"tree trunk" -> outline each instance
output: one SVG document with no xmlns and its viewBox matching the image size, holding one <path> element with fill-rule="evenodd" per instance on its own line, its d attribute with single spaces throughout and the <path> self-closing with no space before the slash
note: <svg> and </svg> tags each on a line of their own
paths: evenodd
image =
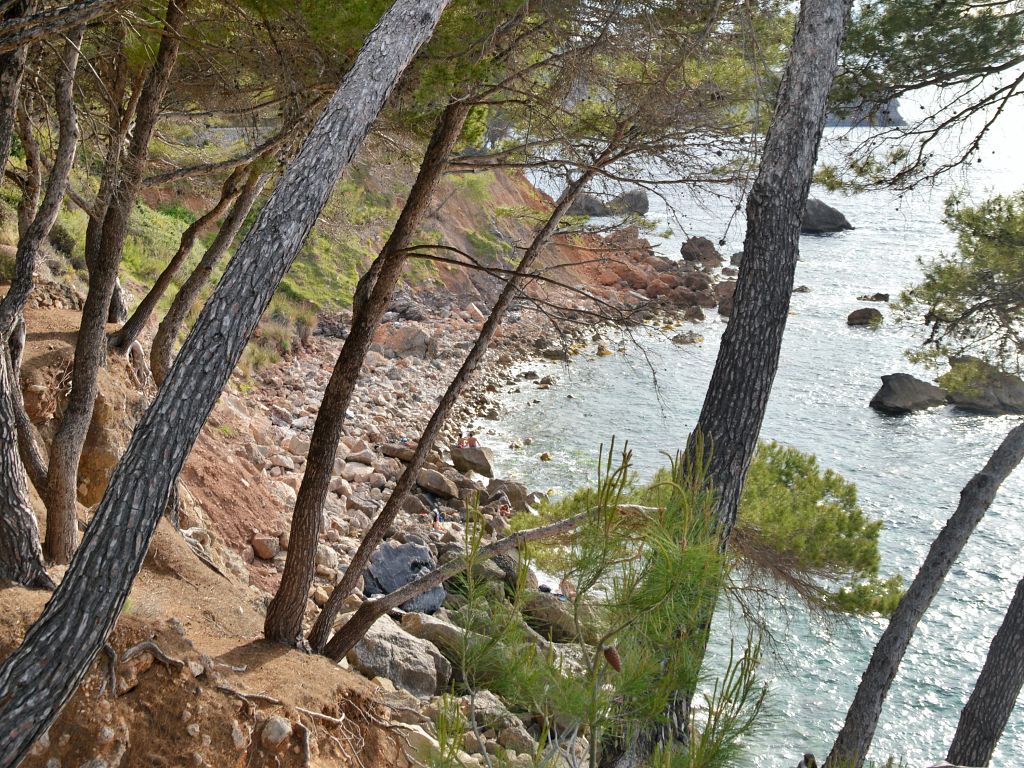
<svg viewBox="0 0 1024 768">
<path fill-rule="evenodd" d="M 4 176 L 2 171 L 8 159 L 16 118 L 20 88 L 28 52 L 28 44 L 23 44 L 8 51 L 0 52 L 0 184 Z M 16 0 L 0 17 L 3 23 L 16 21 L 35 12 L 38 0 Z"/>
<path fill-rule="evenodd" d="M 112 348 L 124 354 L 142 331 L 162 297 L 187 259 L 199 234 L 217 219 L 239 194 L 243 180 L 246 176 L 245 169 L 240 168 L 231 173 L 222 186 L 221 196 L 213 207 L 189 225 L 181 235 L 178 248 L 152 286 L 135 310 L 119 331 L 112 335 L 110 342 Z"/>
<path fill-rule="evenodd" d="M 76 558 L 38 620 L 29 629 L 21 646 L 0 665 L 0 768 L 12 768 L 24 757 L 34 740 L 49 728 L 84 676 L 112 628 L 131 587 L 183 463 L 261 315 L 327 201 L 340 172 L 350 160 L 412 56 L 433 31 L 447 0 L 397 0 L 368 38 L 351 69 L 228 266 L 223 277 L 182 348 L 179 358 L 137 427 L 89 527 Z"/>
<path fill-rule="evenodd" d="M 151 346 L 150 357 L 151 372 L 157 385 L 162 385 L 170 368 L 173 345 L 202 288 L 206 285 L 217 263 L 233 241 L 255 201 L 264 188 L 269 176 L 254 168 L 250 171 L 243 187 L 214 240 L 201 258 L 195 269 L 180 287 L 167 313 L 159 325 Z"/>
<path fill-rule="evenodd" d="M 73 100 L 74 77 L 77 67 L 84 28 L 72 34 L 63 51 L 63 60 L 55 86 L 55 103 L 59 125 L 59 141 L 53 164 L 48 178 L 43 202 L 21 233 L 15 258 L 15 269 L 9 290 L 0 303 L 0 344 L 5 345 L 21 316 L 28 296 L 32 288 L 37 256 L 40 247 L 48 236 L 59 213 L 76 153 L 79 133 Z"/>
<path fill-rule="evenodd" d="M 803 0 L 789 58 L 765 144 L 759 170 L 747 201 L 747 230 L 732 314 L 724 333 L 699 420 L 687 446 L 687 452 L 704 451 L 710 484 L 716 492 L 720 542 L 725 546 L 734 525 L 745 476 L 756 445 L 777 369 L 793 286 L 802 217 L 825 121 L 827 96 L 833 82 L 838 55 L 852 0 Z M 694 690 L 675 693 L 667 715 L 667 727 L 677 743 L 686 744 Z M 623 754 L 607 764 L 622 768 L 643 764 L 661 738 L 648 732 L 623 741 Z M 710 605 L 705 626 L 688 628 L 706 641 L 713 609 Z"/>
<path fill-rule="evenodd" d="M 766 141 L 758 175 L 750 191 L 747 207 L 747 230 L 734 301 L 734 310 L 724 334 L 695 434 L 701 435 L 709 457 L 709 475 L 717 496 L 721 541 L 727 541 L 734 525 L 743 482 L 757 442 L 777 368 L 792 292 L 803 212 L 815 164 L 826 112 L 826 99 L 834 78 L 838 52 L 852 0 L 803 0 L 791 52 Z"/>
<path fill-rule="evenodd" d="M 962 766 L 988 766 L 994 751 L 1017 701 L 1024 682 L 1024 578 L 1019 582 L 1004 619 L 992 642 L 984 665 L 971 696 L 961 713 L 960 720 L 946 759 L 951 764 Z"/>
<path fill-rule="evenodd" d="M 94 262 L 89 268 L 89 286 L 76 343 L 71 390 L 61 424 L 51 444 L 47 491 L 44 499 L 47 509 L 45 552 L 52 562 L 61 564 L 69 562 L 77 541 L 76 495 L 78 465 L 92 416 L 99 370 L 105 362 L 106 345 L 105 328 L 132 209 L 139 190 L 148 153 L 148 145 L 159 114 L 160 103 L 166 90 L 177 55 L 188 0 L 170 0 L 168 6 L 159 50 L 140 97 L 130 144 L 110 205 L 105 215 Z"/>
<path fill-rule="evenodd" d="M 25 154 L 26 171 L 21 184 L 21 198 L 17 208 L 18 230 L 19 239 L 24 236 L 36 213 L 42 182 L 42 166 L 40 149 L 35 137 L 29 114 L 31 107 L 31 97 L 17 107 L 18 134 Z"/>
<path fill-rule="evenodd" d="M 448 416 L 458 399 L 469 377 L 476 369 L 485 354 L 509 304 L 521 291 L 529 270 L 570 206 L 598 168 L 607 163 L 611 150 L 607 149 L 580 177 L 575 184 L 563 192 L 550 216 L 524 253 L 515 271 L 504 286 L 468 355 L 444 394 L 421 435 L 412 457 L 396 484 L 385 506 L 363 538 L 345 573 L 321 611 L 309 636 L 310 647 L 336 660 L 340 659 L 345 637 L 328 640 L 336 616 L 344 600 L 351 592 L 415 484 L 419 473 Z"/>
<path fill-rule="evenodd" d="M 11 392 L 18 384 L 13 374 L 6 346 L 0 347 L 0 577 L 25 586 L 53 589 L 54 585 L 47 573 L 43 562 L 35 515 L 29 505 L 27 482 L 17 448 L 16 424 L 11 406 Z"/>
<path fill-rule="evenodd" d="M 1018 425 L 1007 435 L 980 472 L 975 475 L 962 490 L 957 508 L 934 541 L 915 578 L 890 619 L 889 623 L 876 645 L 840 732 L 824 765 L 835 768 L 860 768 L 870 747 L 884 701 L 918 623 L 936 595 L 949 571 L 992 502 L 1001 484 L 1018 465 L 1024 456 L 1024 425 Z"/>
<path fill-rule="evenodd" d="M 0 54 L 6 54 L 21 49 L 33 42 L 62 35 L 69 28 L 83 26 L 128 4 L 131 0 L 77 0 L 61 6 L 44 10 L 36 13 L 32 10 L 24 11 L 20 18 L 5 18 L 0 25 Z"/>
<path fill-rule="evenodd" d="M 357 288 L 356 294 L 366 298 L 356 303 L 352 325 L 324 393 L 312 434 L 307 460 L 292 517 L 288 555 L 280 586 L 268 609 L 264 630 L 267 639 L 292 645 L 302 640 L 302 623 L 308 592 L 313 580 L 317 545 L 319 541 L 323 509 L 346 412 L 374 333 L 387 308 L 407 257 L 405 251 L 410 245 L 445 169 L 452 149 L 462 130 L 470 106 L 455 101 L 445 109 L 428 145 L 419 173 L 389 239 Z"/>
</svg>

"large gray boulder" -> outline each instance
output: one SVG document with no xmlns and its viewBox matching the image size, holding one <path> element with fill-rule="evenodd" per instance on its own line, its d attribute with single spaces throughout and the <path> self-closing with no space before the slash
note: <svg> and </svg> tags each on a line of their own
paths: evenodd
<svg viewBox="0 0 1024 768">
<path fill-rule="evenodd" d="M 883 413 L 901 415 L 942 405 L 947 402 L 948 394 L 944 389 L 905 373 L 897 373 L 881 377 L 882 385 L 870 402 L 870 407 Z"/>
<path fill-rule="evenodd" d="M 401 325 L 389 324 L 380 326 L 375 334 L 371 350 L 376 351 L 389 358 L 412 356 L 422 358 L 432 357 L 435 347 L 432 337 L 417 323 L 408 323 Z"/>
<path fill-rule="evenodd" d="M 522 605 L 522 612 L 527 624 L 544 636 L 555 642 L 572 642 L 578 639 L 573 603 L 562 596 L 546 592 L 536 592 L 527 596 Z M 600 636 L 596 614 L 585 604 L 580 604 L 579 628 L 582 640 L 592 644 L 597 642 Z"/>
<path fill-rule="evenodd" d="M 429 697 L 446 691 L 453 667 L 432 643 L 409 634 L 388 617 L 383 617 L 374 623 L 366 634 L 347 655 L 348 662 L 355 669 L 371 678 L 379 676 L 389 679 L 397 686 L 419 697 Z"/>
<path fill-rule="evenodd" d="M 375 594 L 389 594 L 421 576 L 433 570 L 436 566 L 436 561 L 428 547 L 415 543 L 400 543 L 393 541 L 385 541 L 373 554 L 364 576 L 364 593 L 369 596 Z M 402 604 L 402 610 L 433 613 L 441 606 L 447 594 L 443 587 L 438 586 Z"/>
<path fill-rule="evenodd" d="M 806 202 L 801 231 L 806 234 L 817 234 L 830 233 L 853 229 L 853 227 L 841 212 L 819 200 L 809 197 Z"/>
<path fill-rule="evenodd" d="M 988 415 L 1024 414 L 1024 382 L 1019 377 L 1001 371 L 997 368 L 976 358 L 965 356 L 951 358 L 952 372 L 958 382 L 968 382 L 955 387 L 950 387 L 949 398 L 951 403 L 962 409 Z"/>
<path fill-rule="evenodd" d="M 472 471 L 489 478 L 493 478 L 494 474 L 492 466 L 493 454 L 490 449 L 482 447 L 466 447 L 450 446 L 450 452 L 454 466 L 460 472 Z"/>
</svg>

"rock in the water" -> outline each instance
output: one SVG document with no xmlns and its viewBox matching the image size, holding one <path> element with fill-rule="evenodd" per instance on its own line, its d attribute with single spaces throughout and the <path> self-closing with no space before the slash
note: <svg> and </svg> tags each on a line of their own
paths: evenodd
<svg viewBox="0 0 1024 768">
<path fill-rule="evenodd" d="M 694 331 L 685 331 L 672 336 L 671 341 L 676 344 L 681 345 L 700 343 L 704 343 L 704 337 L 700 334 Z"/>
<path fill-rule="evenodd" d="M 375 594 L 388 594 L 436 568 L 436 561 L 428 547 L 415 543 L 407 543 L 401 544 L 394 541 L 385 541 L 373 554 L 364 576 L 364 593 L 368 596 Z M 447 595 L 443 587 L 438 586 L 402 604 L 402 610 L 433 613 L 440 607 Z"/>
<path fill-rule="evenodd" d="M 379 676 L 389 679 L 397 686 L 417 696 L 428 697 L 445 691 L 451 674 L 451 665 L 432 643 L 409 634 L 388 617 L 381 617 L 348 654 L 347 658 L 351 666 L 370 678 Z"/>
<path fill-rule="evenodd" d="M 888 303 L 890 299 L 890 294 L 886 293 L 876 292 L 878 293 L 862 295 L 857 297 L 857 301 L 877 302 Z"/>
<path fill-rule="evenodd" d="M 737 285 L 736 280 L 726 280 L 715 285 L 715 292 L 718 302 L 718 313 L 723 316 L 727 317 L 731 316 L 733 310 L 735 290 Z"/>
<path fill-rule="evenodd" d="M 879 325 L 883 319 L 882 313 L 877 309 L 870 307 L 856 309 L 847 317 L 847 324 L 850 326 L 857 326 L 861 327 L 865 326 L 872 327 Z"/>
<path fill-rule="evenodd" d="M 962 409 L 988 415 L 1024 414 L 1024 381 L 1015 375 L 1003 372 L 997 368 L 977 358 L 965 356 L 951 359 L 952 371 L 939 378 L 940 384 L 944 384 L 952 378 L 958 386 L 949 385 L 949 398 L 951 403 Z"/>
<path fill-rule="evenodd" d="M 904 373 L 881 376 L 882 385 L 870 402 L 870 407 L 887 414 L 905 414 L 945 404 L 949 395 L 944 389 Z"/>
<path fill-rule="evenodd" d="M 493 454 L 490 449 L 482 447 L 465 447 L 451 446 L 450 451 L 453 463 L 456 469 L 461 472 L 472 471 L 489 478 L 494 477 L 492 465 Z"/>
<path fill-rule="evenodd" d="M 841 212 L 819 200 L 809 197 L 806 202 L 801 231 L 807 234 L 819 234 L 836 232 L 853 229 L 853 227 Z"/>
<path fill-rule="evenodd" d="M 646 192 L 640 188 L 626 191 L 616 196 L 607 204 L 607 208 L 610 212 L 619 214 L 626 213 L 634 213 L 642 215 L 646 214 L 649 210 L 649 200 Z"/>
<path fill-rule="evenodd" d="M 569 215 L 583 216 L 604 217 L 611 215 L 609 208 L 601 199 L 593 195 L 584 193 L 578 195 L 568 210 Z"/>
<path fill-rule="evenodd" d="M 436 495 L 446 499 L 455 498 L 459 496 L 459 490 L 456 484 L 437 471 L 427 468 L 421 469 L 417 477 L 417 483 L 419 487 Z"/>
<path fill-rule="evenodd" d="M 684 260 L 690 262 L 698 262 L 707 267 L 718 267 L 723 263 L 723 259 L 709 239 L 702 237 L 691 237 L 680 247 L 680 252 Z"/>
<path fill-rule="evenodd" d="M 799 285 L 793 289 L 793 293 L 810 293 L 810 288 L 806 285 Z"/>
<path fill-rule="evenodd" d="M 267 719 L 263 726 L 260 737 L 261 745 L 269 751 L 277 753 L 285 749 L 292 734 L 292 726 L 289 720 L 275 714 Z"/>
</svg>

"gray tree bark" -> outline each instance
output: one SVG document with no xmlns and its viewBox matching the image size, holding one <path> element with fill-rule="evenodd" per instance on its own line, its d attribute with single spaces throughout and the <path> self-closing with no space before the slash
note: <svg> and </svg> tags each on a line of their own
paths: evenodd
<svg viewBox="0 0 1024 768">
<path fill-rule="evenodd" d="M 131 0 L 79 0 L 58 7 L 36 12 L 34 8 L 12 17 L 5 17 L 0 26 L 0 54 L 6 54 L 25 47 L 33 42 L 58 35 L 65 30 L 92 22 L 128 4 Z"/>
<path fill-rule="evenodd" d="M 153 66 L 143 87 L 127 154 L 104 219 L 96 254 L 89 268 L 89 284 L 76 343 L 71 391 L 60 426 L 51 444 L 47 488 L 44 498 L 47 508 L 47 520 L 44 550 L 53 563 L 69 563 L 77 541 L 76 495 L 78 466 L 92 416 L 97 390 L 98 373 L 105 361 L 106 347 L 105 328 L 132 209 L 140 188 L 150 141 L 177 56 L 188 0 L 169 0 L 161 41 Z"/>
<path fill-rule="evenodd" d="M 73 102 L 74 79 L 84 27 L 71 34 L 62 54 L 62 62 L 55 87 L 55 104 L 58 116 L 60 136 L 43 201 L 20 237 L 15 259 L 15 271 L 9 290 L 0 303 L 0 576 L 26 586 L 52 589 L 54 585 L 44 567 L 35 516 L 28 502 L 28 490 L 24 468 L 19 452 L 19 424 L 16 414 L 23 409 L 17 371 L 17 354 L 9 355 L 8 344 L 15 327 L 22 324 L 23 309 L 33 284 L 33 275 L 39 247 L 48 235 L 59 212 L 76 152 L 79 131 Z"/>
<path fill-rule="evenodd" d="M 1004 619 L 991 644 L 986 660 L 973 691 L 961 714 L 946 760 L 952 764 L 962 766 L 988 766 L 995 749 L 1015 706 L 1024 682 L 1024 578 L 1018 584 Z"/>
<path fill-rule="evenodd" d="M 469 378 L 484 356 L 512 299 L 520 294 L 529 270 L 556 229 L 565 213 L 596 171 L 608 163 L 612 151 L 609 147 L 582 173 L 577 181 L 563 192 L 546 222 L 537 233 L 499 295 L 473 346 L 440 401 L 419 438 L 418 444 L 384 507 L 364 536 L 341 580 L 335 587 L 312 628 L 309 639 L 312 648 L 336 660 L 340 659 L 347 642 L 345 634 L 328 640 L 335 618 L 344 600 L 352 591 L 415 484 L 419 473 L 443 426 Z"/>
<path fill-rule="evenodd" d="M 319 540 L 323 508 L 345 417 L 364 360 L 375 332 L 387 308 L 407 257 L 405 251 L 409 247 L 447 165 L 450 154 L 462 130 L 470 106 L 457 102 L 449 105 L 442 115 L 425 152 L 420 170 L 397 222 L 385 245 L 357 286 L 353 322 L 324 393 L 312 434 L 307 460 L 292 517 L 288 555 L 280 586 L 268 609 L 264 630 L 267 639 L 294 645 L 302 640 L 302 623 L 308 592 L 314 576 L 316 551 Z"/>
<path fill-rule="evenodd" d="M 916 628 L 963 548 L 990 506 L 1001 484 L 1024 458 L 1024 424 L 1010 431 L 982 469 L 962 489 L 958 506 L 932 544 L 914 580 L 903 597 L 876 645 L 840 732 L 825 763 L 826 768 L 861 768 L 871 744 L 883 704 Z"/>
<path fill-rule="evenodd" d="M 166 378 L 171 362 L 173 344 L 202 289 L 208 282 L 214 268 L 235 238 L 245 219 L 269 178 L 269 174 L 260 173 L 256 168 L 249 172 L 243 187 L 214 240 L 206 251 L 193 271 L 180 287 L 167 312 L 159 325 L 151 346 L 150 357 L 151 372 L 157 385 L 161 385 Z"/>
<path fill-rule="evenodd" d="M 0 183 L 2 183 L 3 170 L 10 152 L 11 141 L 15 124 L 21 84 L 28 52 L 28 44 L 24 43 L 7 50 L 0 50 Z M 0 28 L 9 23 L 22 23 L 24 19 L 34 13 L 38 4 L 37 0 L 16 0 L 0 17 Z"/>
<path fill-rule="evenodd" d="M 351 69 L 234 256 L 183 347 L 163 386 L 137 427 L 67 573 L 37 622 L 30 627 L 21 646 L 0 665 L 0 768 L 13 768 L 24 757 L 34 740 L 48 728 L 81 681 L 112 628 L 128 594 L 185 459 L 261 315 L 324 206 L 342 169 L 350 160 L 412 56 L 434 29 L 447 0 L 397 0 L 368 38 Z"/>
</svg>

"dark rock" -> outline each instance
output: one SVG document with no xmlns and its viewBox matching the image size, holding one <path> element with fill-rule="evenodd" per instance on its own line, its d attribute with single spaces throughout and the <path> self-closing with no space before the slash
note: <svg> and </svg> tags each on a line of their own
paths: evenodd
<svg viewBox="0 0 1024 768">
<path fill-rule="evenodd" d="M 527 596 L 522 605 L 522 613 L 528 624 L 543 635 L 556 642 L 572 642 L 578 639 L 573 604 L 562 596 L 538 591 Z M 579 608 L 580 615 L 579 628 L 583 642 L 596 643 L 600 636 L 595 614 L 586 604 L 581 604 Z"/>
<path fill-rule="evenodd" d="M 605 217 L 611 215 L 609 208 L 601 199 L 593 195 L 584 193 L 577 196 L 567 212 L 570 215 L 600 217 Z"/>
<path fill-rule="evenodd" d="M 743 251 L 739 251 L 731 254 L 730 259 L 730 263 L 738 267 L 741 263 L 743 258 Z"/>
<path fill-rule="evenodd" d="M 852 226 L 841 212 L 817 199 L 808 198 L 806 203 L 801 231 L 806 234 L 819 234 L 836 232 L 853 229 Z"/>
<path fill-rule="evenodd" d="M 702 237 L 690 237 L 681 247 L 680 252 L 684 260 L 690 262 L 698 262 L 707 267 L 712 268 L 720 266 L 723 262 L 722 257 L 709 239 Z"/>
<path fill-rule="evenodd" d="M 962 409 L 987 415 L 1024 414 L 1024 382 L 1017 376 L 1001 371 L 996 367 L 976 358 L 965 356 L 951 359 L 952 371 L 958 383 L 955 388 L 951 386 L 949 394 L 950 402 Z M 938 378 L 940 383 L 945 383 L 949 375 Z M 964 380 L 967 384 L 959 384 Z"/>
<path fill-rule="evenodd" d="M 364 593 L 368 596 L 375 594 L 389 594 L 430 571 L 436 567 L 436 561 L 428 547 L 413 543 L 400 544 L 394 541 L 385 541 L 373 554 L 364 576 Z M 444 601 L 446 593 L 443 587 L 438 586 L 402 604 L 402 610 L 432 613 L 438 609 Z"/>
<path fill-rule="evenodd" d="M 482 447 L 465 447 L 451 446 L 450 451 L 454 466 L 460 472 L 472 471 L 489 478 L 494 476 L 492 465 L 493 454 L 490 449 Z"/>
<path fill-rule="evenodd" d="M 686 331 L 677 334 L 671 338 L 671 341 L 676 344 L 681 345 L 700 343 L 704 343 L 704 337 L 700 334 L 694 331 Z"/>
<path fill-rule="evenodd" d="M 793 293 L 810 293 L 810 288 L 806 285 L 799 285 L 793 289 Z"/>
<path fill-rule="evenodd" d="M 646 192 L 642 189 L 632 189 L 619 194 L 609 201 L 606 207 L 610 212 L 618 214 L 627 213 L 634 213 L 642 215 L 646 214 L 649 210 L 649 200 Z"/>
<path fill-rule="evenodd" d="M 718 301 L 718 313 L 723 316 L 731 316 L 733 309 L 734 297 L 736 286 L 736 280 L 727 280 L 716 284 L 715 291 Z"/>
<path fill-rule="evenodd" d="M 905 373 L 881 376 L 882 386 L 870 401 L 870 407 L 887 414 L 905 414 L 945 404 L 949 395 L 944 389 Z"/>
<path fill-rule="evenodd" d="M 883 317 L 880 311 L 874 308 L 869 307 L 867 308 L 861 308 L 854 311 L 847 317 L 847 324 L 850 326 L 876 326 L 882 322 Z"/>
<path fill-rule="evenodd" d="M 857 301 L 877 302 L 888 303 L 890 299 L 890 294 L 886 293 L 875 293 L 873 294 L 857 296 Z"/>
</svg>

